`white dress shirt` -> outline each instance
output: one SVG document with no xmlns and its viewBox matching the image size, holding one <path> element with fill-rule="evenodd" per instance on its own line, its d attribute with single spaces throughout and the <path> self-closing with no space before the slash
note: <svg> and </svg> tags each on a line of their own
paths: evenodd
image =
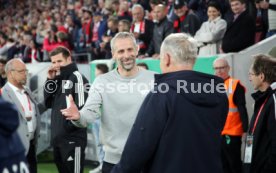
<svg viewBox="0 0 276 173">
<path fill-rule="evenodd" d="M 19 101 L 20 101 L 22 107 L 17 109 L 23 109 L 25 115 L 24 115 L 27 121 L 28 128 L 29 134 L 29 138 L 30 140 L 34 138 L 34 133 L 37 125 L 36 122 L 36 114 L 35 105 L 31 100 L 27 93 L 24 89 L 20 89 L 15 86 L 9 82 L 8 81 L 8 85 L 11 87 Z"/>
</svg>

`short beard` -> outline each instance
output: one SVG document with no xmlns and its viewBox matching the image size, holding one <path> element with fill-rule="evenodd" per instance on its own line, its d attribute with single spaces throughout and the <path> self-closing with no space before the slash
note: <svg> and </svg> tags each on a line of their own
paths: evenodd
<svg viewBox="0 0 276 173">
<path fill-rule="evenodd" d="M 131 59 L 131 60 L 135 61 L 131 64 L 127 65 L 127 68 L 126 65 L 125 66 L 123 62 L 119 60 L 117 61 L 119 65 L 120 64 L 123 69 L 127 71 L 131 71 L 135 66 L 135 62 L 136 64 L 135 60 Z"/>
</svg>

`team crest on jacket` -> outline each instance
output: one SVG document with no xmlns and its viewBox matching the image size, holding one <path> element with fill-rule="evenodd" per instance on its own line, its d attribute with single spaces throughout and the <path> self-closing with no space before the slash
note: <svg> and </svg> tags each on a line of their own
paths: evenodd
<svg viewBox="0 0 276 173">
<path fill-rule="evenodd" d="M 64 85 L 63 88 L 66 89 L 70 89 L 71 88 L 71 84 L 72 82 L 68 80 L 67 80 Z"/>
</svg>

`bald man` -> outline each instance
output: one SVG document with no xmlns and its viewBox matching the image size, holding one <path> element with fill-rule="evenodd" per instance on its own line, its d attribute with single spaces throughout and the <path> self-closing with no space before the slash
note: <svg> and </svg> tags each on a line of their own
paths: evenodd
<svg viewBox="0 0 276 173">
<path fill-rule="evenodd" d="M 242 135 L 243 136 L 247 130 L 248 126 L 248 116 L 246 107 L 245 94 L 245 87 L 241 84 L 239 80 L 233 78 L 229 76 L 230 67 L 227 60 L 223 58 L 218 58 L 213 62 L 213 67 L 215 71 L 215 75 L 222 78 L 224 82 L 228 97 L 229 105 L 229 109 L 226 122 L 224 128 L 222 132 L 222 158 L 224 173 L 241 173 L 242 169 L 241 152 Z"/>
<path fill-rule="evenodd" d="M 13 59 L 8 61 L 5 67 L 5 69 L 7 76 L 7 82 L 2 89 L 2 97 L 7 101 L 13 104 L 17 107 L 19 119 L 19 126 L 17 132 L 23 144 L 26 151 L 27 160 L 29 164 L 30 173 L 37 173 L 37 168 L 36 149 L 40 126 L 40 115 L 39 111 L 38 104 L 34 98 L 30 90 L 25 86 L 27 82 L 27 77 L 28 71 L 24 62 L 20 59 Z"/>
<path fill-rule="evenodd" d="M 167 11 L 165 6 L 161 4 L 158 5 L 153 8 L 154 19 L 155 25 L 154 24 L 153 32 L 153 36 L 148 49 L 147 50 L 144 57 L 148 57 L 159 58 L 161 44 L 164 39 L 173 32 L 173 24 L 167 18 Z"/>
</svg>

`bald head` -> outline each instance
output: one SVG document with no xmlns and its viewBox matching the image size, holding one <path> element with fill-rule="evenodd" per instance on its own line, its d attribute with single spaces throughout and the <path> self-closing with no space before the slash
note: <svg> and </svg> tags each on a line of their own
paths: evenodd
<svg viewBox="0 0 276 173">
<path fill-rule="evenodd" d="M 229 64 L 227 60 L 223 58 L 220 58 L 216 59 L 213 63 L 213 67 L 215 71 L 215 75 L 219 77 L 220 77 L 225 80 L 226 79 L 230 76 L 229 75 L 230 68 Z"/>
<path fill-rule="evenodd" d="M 25 85 L 27 80 L 27 74 L 28 70 L 26 69 L 26 65 L 24 63 L 21 59 L 16 58 L 7 62 L 5 69 L 7 76 L 8 81 L 15 86 L 19 88 L 23 88 L 23 85 Z"/>
<path fill-rule="evenodd" d="M 166 11 L 166 7 L 162 4 L 158 4 L 160 5 L 155 6 L 153 11 L 154 13 L 154 18 L 155 20 L 160 21 L 165 18 L 167 14 Z"/>
</svg>

